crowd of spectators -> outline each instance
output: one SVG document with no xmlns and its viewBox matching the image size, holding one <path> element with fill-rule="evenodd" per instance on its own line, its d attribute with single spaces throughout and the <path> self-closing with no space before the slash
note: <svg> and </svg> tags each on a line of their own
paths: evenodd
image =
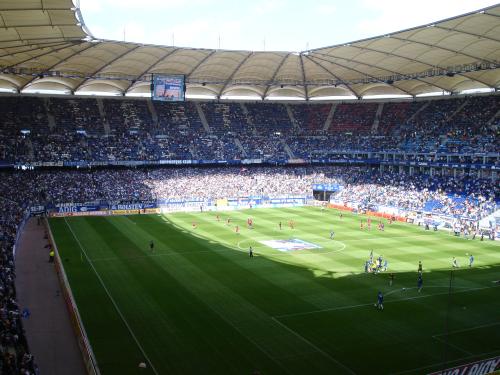
<svg viewBox="0 0 500 375">
<path fill-rule="evenodd" d="M 474 178 L 466 175 L 455 177 L 447 177 L 433 176 L 421 174 L 410 176 L 404 173 L 384 172 L 386 173 L 359 174 L 348 180 L 343 190 L 335 194 L 332 198 L 338 201 L 347 202 L 354 202 L 362 207 L 385 206 L 394 207 L 408 211 L 423 211 L 476 221 L 494 212 L 497 208 L 497 204 L 500 197 L 500 188 L 497 183 L 490 180 Z"/>
<path fill-rule="evenodd" d="M 378 106 L 378 103 L 343 103 L 338 105 L 337 106 L 329 130 L 331 132 L 350 132 L 356 134 L 364 134 L 369 133 L 374 122 Z"/>
<path fill-rule="evenodd" d="M 13 162 L 107 161 L 158 160 L 236 160 L 246 158 L 271 160 L 324 158 L 339 151 L 363 151 L 370 152 L 385 151 L 439 153 L 498 153 L 500 149 L 498 133 L 500 118 L 494 118 L 500 107 L 500 95 L 409 102 L 316 104 L 249 103 L 168 103 L 126 99 L 5 97 L 0 104 L 0 161 Z M 204 127 L 202 117 L 207 120 Z"/>
<path fill-rule="evenodd" d="M 12 196 L 12 186 L 1 180 L 0 185 L 0 220 L 1 224 L 0 229 L 0 373 L 6 375 L 37 375 L 33 357 L 29 352 L 21 321 L 22 315 L 16 299 L 15 276 L 15 261 L 13 252 L 18 226 L 22 222 L 28 202 L 23 202 L 22 197 L 26 198 L 30 195 Z"/>
</svg>

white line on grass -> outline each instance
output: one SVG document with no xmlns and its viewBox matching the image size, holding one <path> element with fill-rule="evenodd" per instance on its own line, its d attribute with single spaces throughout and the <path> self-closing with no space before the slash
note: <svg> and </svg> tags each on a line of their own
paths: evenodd
<svg viewBox="0 0 500 375">
<path fill-rule="evenodd" d="M 355 375 L 356 373 L 348 367 L 334 358 L 326 352 L 324 351 L 307 339 L 294 330 L 290 328 L 284 324 L 274 317 L 272 317 L 273 320 L 282 327 L 309 345 L 317 351 L 324 356 L 328 358 L 351 374 Z"/>
<path fill-rule="evenodd" d="M 103 281 L 86 252 L 80 241 L 74 232 L 68 221 L 64 218 L 65 222 L 79 246 L 90 265 L 96 275 L 102 286 L 115 308 L 117 312 L 126 326 L 133 339 L 142 353 L 144 357 L 147 361 L 156 375 L 159 375 L 153 364 L 145 352 L 145 351 L 138 340 L 124 316 L 111 294 L 105 285 Z"/>
<path fill-rule="evenodd" d="M 351 309 L 361 307 L 370 306 L 374 303 L 365 303 L 363 304 L 351 305 L 322 309 L 315 310 L 303 312 L 292 313 L 275 316 L 276 319 L 282 318 L 307 315 L 325 312 L 332 311 Z M 395 300 L 389 302 L 397 302 L 406 301 L 436 296 L 448 294 L 450 292 L 446 292 L 442 293 L 437 293 L 433 294 L 416 296 L 412 297 Z M 490 286 L 488 287 L 472 288 L 460 291 L 454 293 L 465 293 L 467 292 L 495 288 L 499 286 Z M 405 290 L 412 289 L 416 289 L 414 288 L 405 288 Z M 445 289 L 445 286 L 441 287 Z M 440 287 L 438 286 L 432 286 L 435 287 Z"/>
<path fill-rule="evenodd" d="M 433 339 L 442 343 L 459 351 L 468 355 L 472 355 L 474 354 L 470 352 L 464 349 L 463 349 L 456 345 L 446 341 L 446 340 L 436 336 L 432 336 Z"/>
<path fill-rule="evenodd" d="M 478 329 L 490 327 L 498 325 L 500 325 L 500 322 L 494 322 L 496 323 L 492 323 L 481 325 L 476 326 L 469 328 L 457 330 L 446 333 L 438 334 L 431 336 L 435 338 L 447 335 L 452 335 L 452 334 L 465 332 L 472 331 Z"/>
</svg>

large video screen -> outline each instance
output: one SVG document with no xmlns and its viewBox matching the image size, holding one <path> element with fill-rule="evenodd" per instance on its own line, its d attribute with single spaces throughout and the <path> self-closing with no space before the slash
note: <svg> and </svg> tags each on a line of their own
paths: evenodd
<svg viewBox="0 0 500 375">
<path fill-rule="evenodd" d="M 185 83 L 183 75 L 162 75 L 154 74 L 152 78 L 153 79 L 152 90 L 152 99 L 162 101 L 185 101 Z"/>
</svg>

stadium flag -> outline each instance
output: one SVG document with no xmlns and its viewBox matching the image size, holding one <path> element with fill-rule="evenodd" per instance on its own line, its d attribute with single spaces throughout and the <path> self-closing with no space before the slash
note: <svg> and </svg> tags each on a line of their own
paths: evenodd
<svg viewBox="0 0 500 375">
<path fill-rule="evenodd" d="M 455 375 L 453 374 L 462 375 L 484 375 L 496 373 L 496 371 L 500 370 L 500 356 L 497 357 L 486 359 L 468 364 L 432 373 L 427 375 Z"/>
</svg>

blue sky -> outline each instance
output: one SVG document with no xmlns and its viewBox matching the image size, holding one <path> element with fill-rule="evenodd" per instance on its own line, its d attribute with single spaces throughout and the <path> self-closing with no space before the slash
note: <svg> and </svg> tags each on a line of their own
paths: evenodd
<svg viewBox="0 0 500 375">
<path fill-rule="evenodd" d="M 125 41 L 170 45 L 194 47 L 230 49 L 298 51 L 357 40 L 427 23 L 496 4 L 497 0 L 351 0 L 347 1 L 331 0 L 180 0 L 80 0 L 80 5 L 85 23 L 96 38 L 123 40 L 125 31 Z"/>
</svg>

